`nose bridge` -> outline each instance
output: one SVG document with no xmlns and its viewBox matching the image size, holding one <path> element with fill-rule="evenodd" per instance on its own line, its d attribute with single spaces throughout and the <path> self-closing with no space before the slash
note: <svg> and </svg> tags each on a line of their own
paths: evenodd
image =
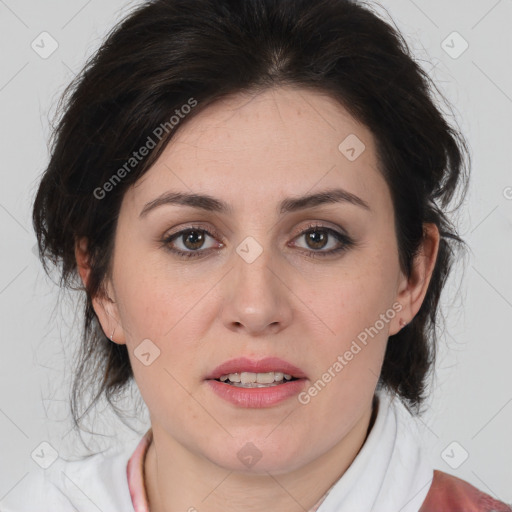
<svg viewBox="0 0 512 512">
<path fill-rule="evenodd" d="M 275 282 L 276 276 L 272 271 L 273 251 L 268 240 L 263 240 L 260 236 L 258 241 L 255 236 L 248 236 L 236 247 L 235 270 L 238 277 L 237 290 L 238 301 L 242 303 L 252 297 L 255 301 L 264 299 L 268 301 L 275 300 L 278 290 Z"/>
</svg>

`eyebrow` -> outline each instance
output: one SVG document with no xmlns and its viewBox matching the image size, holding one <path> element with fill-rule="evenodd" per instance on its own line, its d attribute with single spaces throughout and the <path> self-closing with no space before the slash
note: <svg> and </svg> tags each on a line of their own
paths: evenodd
<svg viewBox="0 0 512 512">
<path fill-rule="evenodd" d="M 361 207 L 371 212 L 371 209 L 367 202 L 356 195 L 338 187 L 337 189 L 329 189 L 318 193 L 297 197 L 289 197 L 280 202 L 279 213 L 282 214 L 289 213 L 325 204 L 342 203 L 347 203 Z M 201 194 L 178 192 L 167 192 L 146 204 L 139 215 L 139 218 L 146 216 L 152 210 L 163 205 L 177 205 L 186 206 L 212 212 L 225 214 L 233 212 L 232 208 L 229 204 L 211 196 L 206 194 Z"/>
</svg>

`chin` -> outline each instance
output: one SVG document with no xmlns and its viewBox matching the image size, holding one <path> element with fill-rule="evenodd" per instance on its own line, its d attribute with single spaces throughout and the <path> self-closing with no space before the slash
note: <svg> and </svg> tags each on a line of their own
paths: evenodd
<svg viewBox="0 0 512 512">
<path fill-rule="evenodd" d="M 212 444 L 207 445 L 205 456 L 213 463 L 229 471 L 251 474 L 260 474 L 264 475 L 268 473 L 275 474 L 286 473 L 298 469 L 305 463 L 304 442 L 296 441 L 292 443 L 289 437 L 287 438 L 281 434 L 274 437 L 270 443 L 269 438 L 269 431 L 267 428 L 265 433 L 259 435 L 243 435 L 244 442 L 241 435 L 230 439 L 229 444 L 218 442 L 219 449 L 212 453 L 211 449 Z"/>
</svg>

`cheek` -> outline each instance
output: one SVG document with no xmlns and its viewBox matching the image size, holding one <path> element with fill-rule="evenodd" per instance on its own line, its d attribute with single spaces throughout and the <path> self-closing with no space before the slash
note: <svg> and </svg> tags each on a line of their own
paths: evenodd
<svg viewBox="0 0 512 512">
<path fill-rule="evenodd" d="M 317 288 L 308 305 L 311 310 L 315 311 L 322 320 L 322 328 L 324 343 L 317 345 L 323 347 L 322 363 L 318 370 L 318 379 L 328 371 L 337 376 L 334 380 L 341 386 L 343 382 L 360 383 L 374 381 L 380 372 L 391 322 L 397 314 L 396 308 L 392 307 L 395 301 L 394 274 L 391 267 L 385 267 L 394 263 L 390 260 L 387 264 L 382 254 L 371 257 L 358 258 L 357 265 L 343 270 L 327 280 L 321 292 Z M 329 380 L 329 375 L 325 375 L 325 380 Z M 337 387 L 336 383 L 331 389 Z"/>
<path fill-rule="evenodd" d="M 390 277 L 393 273 L 388 269 L 384 269 L 379 266 L 369 264 L 368 267 L 362 264 L 352 272 L 344 272 L 339 275 L 334 274 L 321 294 L 316 293 L 310 304 L 311 308 L 320 311 L 326 323 L 336 335 L 345 338 L 357 335 L 359 331 L 374 324 L 379 319 L 381 314 L 385 314 L 391 309 L 387 316 L 393 314 L 392 306 L 396 291 L 393 286 L 393 281 Z"/>
<path fill-rule="evenodd" d="M 138 255 L 135 247 L 128 257 L 119 257 L 116 262 L 116 270 L 114 278 L 117 284 L 116 291 L 120 299 L 120 313 L 123 323 L 127 328 L 129 337 L 134 344 L 140 338 L 147 338 L 154 339 L 156 344 L 163 343 L 167 339 L 172 338 L 175 331 L 179 331 L 182 323 L 199 302 L 204 292 L 198 281 L 192 284 L 184 272 L 180 272 L 180 268 L 169 264 L 161 255 L 150 252 Z"/>
<path fill-rule="evenodd" d="M 348 428 L 351 421 L 363 412 L 363 405 L 368 403 L 373 393 L 379 377 L 387 342 L 390 323 L 397 312 L 393 309 L 389 284 L 381 273 L 367 271 L 349 279 L 345 277 L 330 283 L 327 298 L 318 296 L 316 306 L 322 313 L 322 319 L 328 328 L 323 329 L 325 335 L 319 336 L 315 356 L 318 362 L 314 377 L 302 398 L 314 408 L 316 417 L 322 417 L 326 421 L 331 418 Z"/>
<path fill-rule="evenodd" d="M 175 379 L 182 383 L 186 382 L 194 368 L 194 354 L 197 350 L 197 344 L 202 338 L 199 331 L 201 323 L 197 317 L 197 305 L 204 292 L 196 288 L 192 293 L 186 282 L 175 273 L 171 274 L 168 269 L 161 269 L 149 263 L 142 265 L 136 265 L 134 259 L 122 258 L 116 269 L 116 295 L 118 299 L 118 307 L 135 378 L 143 396 L 150 399 L 154 395 L 168 394 L 168 390 L 177 386 Z M 144 392 L 150 388 L 150 393 Z"/>
</svg>

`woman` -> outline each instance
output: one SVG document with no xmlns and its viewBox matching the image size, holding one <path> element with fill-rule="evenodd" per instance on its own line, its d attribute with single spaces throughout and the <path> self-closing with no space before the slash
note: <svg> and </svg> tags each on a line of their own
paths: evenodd
<svg viewBox="0 0 512 512">
<path fill-rule="evenodd" d="M 4 503 L 2 510 L 205 511 L 233 510 L 378 511 L 512 510 L 464 481 L 431 468 L 424 454 L 411 410 L 418 414 L 434 359 L 439 298 L 453 261 L 453 252 L 462 242 L 444 212 L 458 189 L 467 187 L 465 139 L 446 122 L 432 100 L 432 83 L 411 56 L 400 34 L 366 8 L 348 0 L 156 0 L 144 3 L 114 30 L 68 91 L 66 107 L 56 131 L 51 158 L 35 199 L 33 217 L 43 263 L 61 263 L 62 284 L 73 286 L 78 278 L 86 298 L 82 356 L 74 388 L 76 417 L 81 390 L 93 385 L 111 401 L 133 377 L 147 406 L 152 424 L 133 453 L 98 454 L 79 462 L 58 461 L 40 477 L 33 477 L 26 503 Z"/>
</svg>

